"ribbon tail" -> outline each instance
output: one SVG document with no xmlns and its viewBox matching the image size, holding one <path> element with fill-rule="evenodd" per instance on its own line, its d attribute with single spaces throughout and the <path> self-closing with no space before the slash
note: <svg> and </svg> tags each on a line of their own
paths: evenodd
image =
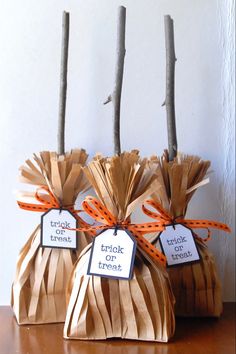
<svg viewBox="0 0 236 354">
<path fill-rule="evenodd" d="M 208 227 L 207 229 L 208 233 L 207 232 L 207 237 L 203 238 L 198 236 L 194 231 L 193 233 L 194 237 L 201 242 L 204 242 L 205 243 L 211 239 L 211 231 Z"/>
<path fill-rule="evenodd" d="M 45 206 L 38 204 L 25 203 L 23 202 L 17 201 L 18 206 L 22 209 L 27 210 L 38 212 L 43 212 L 48 210 L 49 209 L 48 206 Z"/>
<path fill-rule="evenodd" d="M 231 231 L 231 229 L 225 224 L 214 221 L 204 220 L 188 220 L 182 219 L 184 220 L 178 220 L 178 222 L 193 229 L 201 228 L 204 229 L 212 228 L 217 229 L 230 233 Z"/>
<path fill-rule="evenodd" d="M 108 225 L 101 225 L 97 226 L 87 226 L 75 228 L 69 228 L 63 227 L 61 228 L 65 230 L 74 231 L 87 232 L 91 233 L 92 236 L 96 236 L 96 231 L 100 230 L 104 230 L 110 228 L 110 226 Z"/>
<path fill-rule="evenodd" d="M 131 233 L 136 240 L 140 248 L 146 252 L 151 258 L 152 259 L 159 263 L 161 263 L 165 268 L 166 266 L 166 257 L 156 248 L 147 240 L 144 238 L 142 234 L 137 232 L 132 232 L 130 229 Z"/>
<path fill-rule="evenodd" d="M 165 228 L 165 223 L 161 223 L 151 222 L 150 223 L 142 224 L 128 224 L 127 228 L 132 231 L 135 232 L 139 232 L 145 234 L 145 233 L 163 231 Z"/>
</svg>

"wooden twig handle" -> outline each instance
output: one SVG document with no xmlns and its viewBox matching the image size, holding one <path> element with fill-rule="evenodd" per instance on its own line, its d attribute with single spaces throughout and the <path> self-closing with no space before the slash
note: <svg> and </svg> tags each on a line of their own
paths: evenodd
<svg viewBox="0 0 236 354">
<path fill-rule="evenodd" d="M 166 95 L 164 105 L 166 106 L 167 118 L 168 145 L 168 149 L 169 161 L 171 161 L 176 157 L 177 153 L 177 137 L 176 132 L 175 109 L 175 63 L 176 59 L 175 55 L 174 36 L 174 30 L 173 19 L 168 15 L 164 15 L 165 35 L 166 59 Z"/>
<path fill-rule="evenodd" d="M 59 105 L 59 109 L 58 132 L 58 154 L 65 154 L 65 117 L 66 107 L 67 85 L 67 77 L 68 59 L 69 37 L 69 13 L 64 11 L 62 18 L 62 37 L 61 60 L 60 83 Z"/>
<path fill-rule="evenodd" d="M 121 96 L 123 79 L 124 65 L 125 51 L 126 53 L 125 46 L 125 39 L 126 17 L 126 8 L 121 5 L 118 9 L 118 15 L 117 38 L 117 57 L 115 75 L 115 84 L 114 89 L 112 94 L 108 96 L 107 100 L 103 103 L 106 104 L 109 102 L 113 102 L 114 113 L 113 117 L 114 121 L 114 126 L 113 124 L 114 129 L 113 133 L 114 145 L 114 154 L 119 156 L 121 152 L 120 133 L 120 116 Z"/>
</svg>

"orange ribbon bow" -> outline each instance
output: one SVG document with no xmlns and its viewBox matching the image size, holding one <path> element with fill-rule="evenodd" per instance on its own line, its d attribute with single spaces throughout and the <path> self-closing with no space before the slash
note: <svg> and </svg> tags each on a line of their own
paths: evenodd
<svg viewBox="0 0 236 354">
<path fill-rule="evenodd" d="M 89 226 L 84 220 L 77 215 L 77 213 L 81 211 L 75 210 L 73 205 L 64 206 L 62 207 L 60 203 L 54 195 L 49 189 L 49 188 L 45 186 L 42 186 L 38 188 L 37 189 L 34 196 L 35 198 L 40 204 L 28 203 L 22 202 L 17 200 L 18 205 L 21 209 L 28 210 L 36 212 L 45 212 L 53 208 L 60 209 L 65 209 L 69 211 L 75 216 L 79 223 L 82 227 L 86 227 Z M 46 193 L 40 193 L 43 189 Z M 91 231 L 91 235 L 93 235 L 96 233 Z"/>
<path fill-rule="evenodd" d="M 93 197 L 87 196 L 83 202 L 82 201 L 82 206 L 85 212 L 90 216 L 96 221 L 103 224 L 101 225 L 91 225 L 90 227 L 71 229 L 69 230 L 88 231 L 94 231 L 103 230 L 111 228 L 119 228 L 127 230 L 133 235 L 137 242 L 139 247 L 144 251 L 155 261 L 160 263 L 166 267 L 166 257 L 147 240 L 142 236 L 146 233 L 160 231 L 164 229 L 160 223 L 153 222 L 149 223 L 137 224 L 132 224 L 127 221 L 123 221 L 119 222 L 109 211 L 103 204 Z"/>
<path fill-rule="evenodd" d="M 180 224 L 181 224 L 190 228 L 191 229 L 196 229 L 200 228 L 208 230 L 208 234 L 206 238 L 204 239 L 198 237 L 194 232 L 194 236 L 199 240 L 205 242 L 209 240 L 211 236 L 211 232 L 208 228 L 213 228 L 222 230 L 226 232 L 231 232 L 231 229 L 225 224 L 216 221 L 204 220 L 200 220 L 184 219 L 183 217 L 173 218 L 170 213 L 163 208 L 160 203 L 156 202 L 152 200 L 146 200 L 145 203 L 152 206 L 158 213 L 154 212 L 149 209 L 146 208 L 145 205 L 142 205 L 142 209 L 144 213 L 157 221 L 164 228 L 169 225 Z"/>
</svg>

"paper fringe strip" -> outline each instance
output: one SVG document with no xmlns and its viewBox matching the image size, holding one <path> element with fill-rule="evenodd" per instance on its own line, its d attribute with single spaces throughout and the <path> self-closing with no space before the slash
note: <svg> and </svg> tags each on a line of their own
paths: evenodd
<svg viewBox="0 0 236 354">
<path fill-rule="evenodd" d="M 12 298 L 11 302 L 17 320 L 19 324 L 32 324 L 64 322 L 66 313 L 66 287 L 75 263 L 78 258 L 79 252 L 92 240 L 86 233 L 78 233 L 79 241 L 78 240 L 79 248 L 77 252 L 72 250 L 45 248 L 40 247 L 40 225 L 38 225 L 20 252 L 17 263 L 15 279 L 12 288 Z M 78 194 L 88 189 L 89 184 L 82 172 L 82 165 L 86 162 L 87 156 L 84 150 L 72 150 L 70 153 L 60 156 L 53 152 L 41 152 L 39 156 L 34 155 L 33 161 L 27 160 L 25 165 L 20 168 L 20 177 L 21 181 L 38 186 L 47 186 L 63 206 L 74 204 Z M 30 193 L 26 192 L 25 198 L 29 197 Z M 30 210 L 25 212 L 30 214 Z M 31 194 L 34 195 L 35 191 Z"/>
<path fill-rule="evenodd" d="M 214 259 L 206 246 L 197 241 L 198 248 L 201 258 L 200 263 L 179 266 L 170 268 L 169 273 L 173 291 L 176 299 L 176 303 L 175 312 L 177 316 L 219 317 L 223 311 L 222 300 L 222 291 L 220 281 L 217 272 Z"/>
<path fill-rule="evenodd" d="M 140 250 L 137 251 L 134 267 L 134 274 L 132 280 L 117 280 L 87 275 L 87 271 L 90 254 L 91 245 L 89 245 L 80 257 L 74 272 L 73 286 L 68 307 L 64 330 L 64 337 L 70 339 L 93 340 L 100 340 L 114 337 L 118 338 L 151 341 L 166 342 L 173 335 L 175 327 L 175 322 L 173 309 L 174 299 L 166 271 L 150 262 Z"/>
</svg>

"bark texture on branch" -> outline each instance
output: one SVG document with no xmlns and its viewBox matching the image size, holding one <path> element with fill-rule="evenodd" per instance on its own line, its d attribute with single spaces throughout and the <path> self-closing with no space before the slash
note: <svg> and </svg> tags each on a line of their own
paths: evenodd
<svg viewBox="0 0 236 354">
<path fill-rule="evenodd" d="M 104 103 L 105 104 L 112 102 L 114 111 L 113 116 L 114 121 L 113 124 L 114 129 L 113 133 L 114 145 L 114 154 L 118 156 L 121 152 L 120 133 L 120 115 L 121 97 L 123 78 L 124 67 L 125 49 L 125 38 L 126 16 L 126 8 L 121 5 L 118 9 L 118 15 L 117 38 L 117 57 L 115 73 L 115 84 L 114 88 L 113 93 L 109 95 L 107 99 Z"/>
<path fill-rule="evenodd" d="M 62 37 L 61 60 L 60 83 L 59 105 L 59 109 L 58 132 L 58 154 L 65 154 L 65 120 L 66 106 L 67 84 L 67 77 L 68 59 L 69 37 L 69 13 L 64 11 L 62 18 Z"/>
<path fill-rule="evenodd" d="M 177 153 L 177 137 L 176 133 L 175 110 L 175 63 L 176 59 L 175 55 L 174 38 L 174 26 L 173 21 L 169 15 L 164 15 L 165 35 L 166 59 L 166 95 L 164 105 L 166 106 L 167 118 L 168 145 L 168 149 L 169 161 L 171 161 L 176 157 Z"/>
</svg>

